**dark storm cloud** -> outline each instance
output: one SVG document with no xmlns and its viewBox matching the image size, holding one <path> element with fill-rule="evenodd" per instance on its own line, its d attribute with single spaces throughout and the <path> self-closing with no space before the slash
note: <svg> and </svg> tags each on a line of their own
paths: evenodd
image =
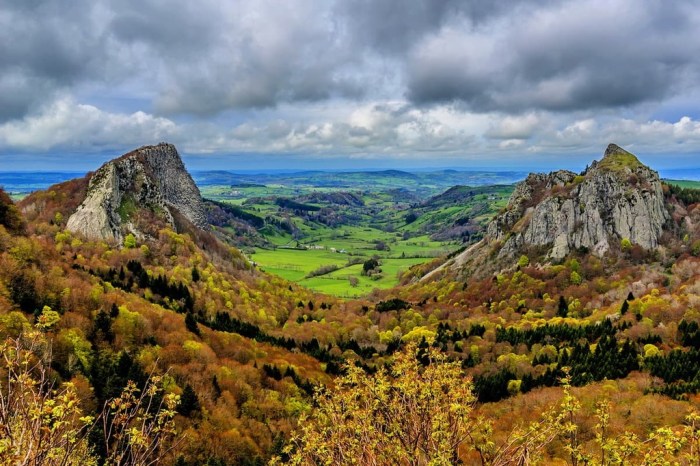
<svg viewBox="0 0 700 466">
<path fill-rule="evenodd" d="M 479 25 L 506 13 L 519 5 L 528 4 L 543 6 L 556 3 L 560 0 L 414 0 L 410 1 L 400 0 L 349 0 L 338 3 L 337 12 L 340 17 L 345 19 L 356 43 L 374 50 L 391 54 L 403 54 L 427 35 L 433 33 L 456 18 L 461 18 L 471 25 Z"/>
<path fill-rule="evenodd" d="M 11 0 L 0 5 L 0 119 L 20 118 L 55 97 L 59 91 L 73 92 L 81 86 L 105 86 L 149 96 L 154 108 L 166 113 L 209 115 L 232 109 L 274 106 L 281 102 L 324 100 L 338 96 L 354 98 L 364 93 L 367 72 L 342 33 L 342 27 L 331 17 L 323 2 L 304 0 L 285 2 L 246 0 L 235 1 L 131 0 L 116 2 L 79 0 L 68 2 L 49 0 Z"/>
<path fill-rule="evenodd" d="M 700 1 L 664 2 L 657 0 L 492 0 L 336 0 L 234 0 L 127 0 L 116 2 L 101 0 L 6 0 L 0 7 L 0 120 L 18 119 L 64 94 L 74 96 L 86 88 L 98 92 L 108 86 L 115 94 L 138 95 L 151 104 L 142 110 L 166 115 L 197 115 L 204 118 L 231 110 L 274 108 L 283 103 L 347 100 L 360 101 L 407 99 L 419 107 L 455 103 L 468 111 L 506 113 L 539 110 L 562 112 L 620 108 L 677 97 L 697 87 L 700 37 Z"/>
<path fill-rule="evenodd" d="M 46 100 L 51 98 L 55 92 L 93 76 L 105 58 L 102 48 L 104 37 L 91 25 L 95 11 L 92 2 L 79 0 L 69 2 L 9 0 L 0 6 L 0 121 L 20 117 Z"/>
<path fill-rule="evenodd" d="M 165 113 L 191 113 L 204 116 L 231 109 L 271 107 L 281 102 L 325 100 L 336 96 L 355 97 L 362 93 L 363 83 L 348 69 L 352 66 L 361 67 L 336 26 L 323 11 L 323 3 L 308 1 L 284 2 L 256 1 L 221 2 L 211 1 L 198 2 L 182 1 L 175 4 L 149 0 L 139 1 L 117 13 L 112 25 L 116 35 L 123 42 L 139 44 L 145 47 L 144 58 L 159 62 L 161 71 L 160 82 L 154 98 L 156 108 Z"/>
<path fill-rule="evenodd" d="M 158 54 L 180 58 L 193 55 L 199 51 L 206 50 L 208 44 L 214 43 L 221 32 L 219 23 L 220 9 L 218 3 L 205 0 L 195 2 L 191 1 L 173 0 L 168 2 L 147 0 L 124 0 L 119 3 L 119 7 L 114 9 L 109 25 L 115 37 L 121 42 L 128 44 L 142 43 L 156 50 Z"/>
<path fill-rule="evenodd" d="M 658 101 L 696 85 L 698 69 L 697 45 L 700 41 L 698 2 L 618 1 L 594 1 L 558 3 L 547 7 L 522 6 L 492 18 L 485 24 L 476 27 L 467 19 L 444 25 L 413 48 L 407 63 L 407 87 L 410 98 L 419 104 L 459 100 L 475 111 L 518 111 L 536 109 L 560 111 L 628 106 L 648 101 Z"/>
</svg>

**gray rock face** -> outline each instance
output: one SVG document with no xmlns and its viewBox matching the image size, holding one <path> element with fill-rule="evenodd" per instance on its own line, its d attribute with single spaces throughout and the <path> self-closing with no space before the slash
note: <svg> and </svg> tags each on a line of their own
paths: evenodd
<svg viewBox="0 0 700 466">
<path fill-rule="evenodd" d="M 175 147 L 170 144 L 161 143 L 155 146 L 145 146 L 116 159 L 106 163 L 95 172 L 90 180 L 86 198 L 67 222 L 67 229 L 81 234 L 90 239 L 121 241 L 124 231 L 132 232 L 137 236 L 145 236 L 131 220 L 130 215 L 134 209 L 148 208 L 152 211 L 169 226 L 175 227 L 173 208 L 199 228 L 206 228 L 206 215 L 200 192 L 185 167 Z"/>
<path fill-rule="evenodd" d="M 647 249 L 657 248 L 664 224 L 671 218 L 665 207 L 661 183 L 657 173 L 640 163 L 635 156 L 611 143 L 601 161 L 595 162 L 584 172 L 579 175 L 566 171 L 560 171 L 548 174 L 533 174 L 517 186 L 505 211 L 499 215 L 489 224 L 486 238 L 486 242 L 503 241 L 503 246 L 498 255 L 502 257 L 515 255 L 525 247 L 532 246 L 548 248 L 551 259 L 561 259 L 574 249 L 587 248 L 595 254 L 602 255 L 624 238 Z"/>
</svg>

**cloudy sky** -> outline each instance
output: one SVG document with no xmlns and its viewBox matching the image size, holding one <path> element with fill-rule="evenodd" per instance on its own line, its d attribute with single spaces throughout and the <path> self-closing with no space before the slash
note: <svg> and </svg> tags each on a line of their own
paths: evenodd
<svg viewBox="0 0 700 466">
<path fill-rule="evenodd" d="M 190 167 L 220 169 L 465 166 L 513 168 L 580 167 L 601 154 L 609 141 L 622 145 L 657 167 L 700 167 L 700 1 L 624 0 L 195 0 L 5 0 L 0 3 L 0 170 L 45 169 L 86 169 L 137 146 L 165 141 L 176 143 Z"/>
</svg>

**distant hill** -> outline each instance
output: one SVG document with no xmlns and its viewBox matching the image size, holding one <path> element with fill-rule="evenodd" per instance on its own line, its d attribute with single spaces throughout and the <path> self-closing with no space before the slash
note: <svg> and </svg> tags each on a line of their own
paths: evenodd
<svg viewBox="0 0 700 466">
<path fill-rule="evenodd" d="M 383 177 L 402 178 L 416 179 L 419 177 L 415 174 L 398 170 L 383 170 L 381 171 L 374 171 L 358 172 L 354 174 L 369 176 L 377 178 Z"/>
<path fill-rule="evenodd" d="M 496 191 L 501 188 L 510 189 L 509 186 L 492 185 L 484 187 L 460 186 L 455 186 L 438 195 L 432 197 L 420 204 L 420 208 L 427 210 L 432 210 L 454 205 L 465 204 L 471 201 L 479 195 L 494 196 Z"/>
<path fill-rule="evenodd" d="M 430 234 L 432 239 L 443 241 L 458 240 L 469 242 L 481 239 L 486 230 L 486 225 L 498 211 L 512 191 L 513 187 L 509 185 L 477 186 L 460 186 L 452 187 L 441 193 L 413 206 L 409 217 L 412 229 Z"/>
<path fill-rule="evenodd" d="M 355 193 L 349 192 L 344 192 L 331 192 L 327 193 L 317 192 L 298 197 L 296 201 L 307 203 L 337 205 L 360 207 L 364 205 L 365 203 L 361 196 Z"/>
<path fill-rule="evenodd" d="M 200 187 L 217 186 L 239 187 L 249 185 L 267 186 L 278 185 L 290 187 L 311 186 L 343 190 L 364 190 L 385 191 L 393 189 L 406 190 L 423 199 L 437 194 L 456 185 L 481 186 L 500 184 L 504 185 L 511 184 L 524 179 L 527 173 L 507 171 L 501 172 L 454 170 L 420 171 L 412 172 L 397 170 L 385 170 L 369 171 L 305 171 L 289 173 L 276 173 L 244 174 L 220 171 L 200 171 L 193 174 L 195 181 Z M 372 183 L 366 183 L 369 178 Z"/>
</svg>

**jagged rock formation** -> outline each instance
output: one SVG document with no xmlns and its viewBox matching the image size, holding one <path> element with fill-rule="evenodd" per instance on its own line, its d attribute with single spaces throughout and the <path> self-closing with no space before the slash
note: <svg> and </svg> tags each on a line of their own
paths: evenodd
<svg viewBox="0 0 700 466">
<path fill-rule="evenodd" d="M 134 233 L 138 237 L 148 236 L 154 225 L 162 224 L 175 228 L 175 215 L 179 214 L 201 229 L 206 226 L 206 214 L 200 192 L 185 167 L 175 147 L 170 144 L 162 143 L 155 146 L 145 146 L 104 164 L 91 177 L 85 199 L 68 220 L 67 229 L 81 234 L 90 239 L 113 240 L 120 241 L 126 232 Z"/>
<path fill-rule="evenodd" d="M 449 268 L 466 273 L 486 274 L 511 265 L 513 258 L 534 249 L 545 259 L 560 260 L 574 250 L 587 250 L 599 257 L 614 248 L 620 248 L 623 240 L 629 240 L 630 244 L 652 249 L 658 247 L 664 226 L 672 219 L 665 205 L 662 187 L 658 174 L 643 164 L 632 154 L 614 144 L 609 144 L 602 160 L 593 162 L 585 171 L 578 175 L 569 171 L 558 171 L 547 174 L 532 174 L 516 186 L 506 208 L 490 222 L 484 239 L 428 275 L 424 279 Z"/>
<path fill-rule="evenodd" d="M 604 255 L 611 247 L 611 242 L 617 244 L 624 238 L 646 249 L 657 248 L 664 225 L 670 218 L 664 204 L 664 197 L 658 174 L 639 162 L 635 156 L 614 144 L 609 144 L 602 161 L 595 162 L 585 171 L 579 175 L 566 171 L 559 171 L 548 174 L 533 174 L 517 186 L 505 211 L 494 219 L 488 227 L 487 241 L 503 241 L 500 256 L 513 255 L 526 246 L 539 246 L 549 248 L 548 256 L 554 259 L 561 259 L 575 249 L 585 248 L 598 255 Z"/>
</svg>

